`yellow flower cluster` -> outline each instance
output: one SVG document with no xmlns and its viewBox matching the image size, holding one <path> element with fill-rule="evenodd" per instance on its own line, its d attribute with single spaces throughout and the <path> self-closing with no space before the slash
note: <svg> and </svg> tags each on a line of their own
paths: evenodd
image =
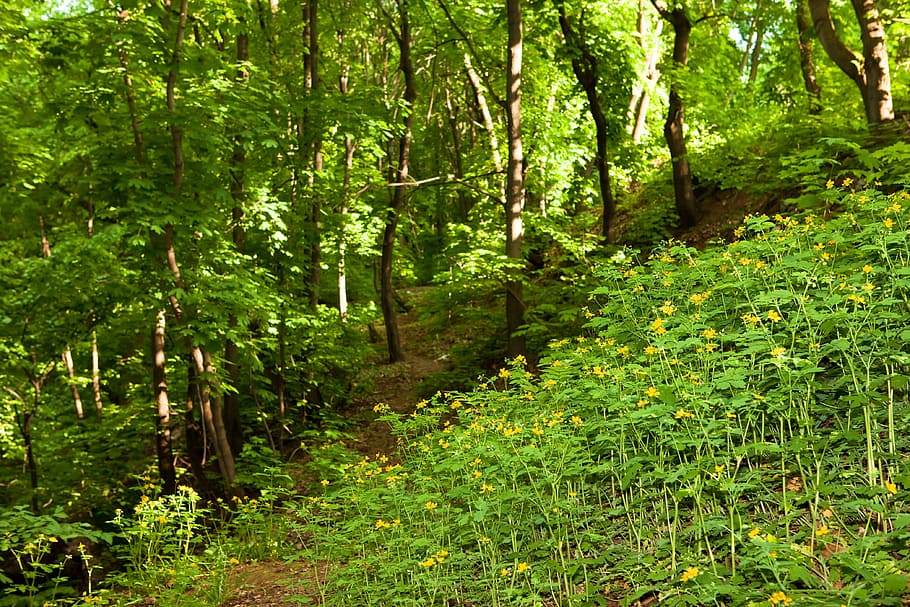
<svg viewBox="0 0 910 607">
<path fill-rule="evenodd" d="M 443 549 L 438 551 L 424 560 L 419 562 L 420 567 L 428 568 L 436 565 L 440 565 L 444 563 L 449 553 L 448 551 Z"/>
</svg>

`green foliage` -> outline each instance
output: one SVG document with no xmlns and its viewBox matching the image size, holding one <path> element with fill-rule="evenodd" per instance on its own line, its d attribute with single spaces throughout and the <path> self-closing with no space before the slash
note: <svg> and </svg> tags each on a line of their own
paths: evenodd
<svg viewBox="0 0 910 607">
<path fill-rule="evenodd" d="M 93 557 L 86 547 L 86 543 L 111 543 L 114 537 L 110 534 L 100 532 L 85 524 L 68 522 L 68 515 L 58 507 L 53 513 L 37 515 L 29 512 L 24 506 L 0 510 L 0 527 L 4 530 L 0 542 L 0 553 L 6 559 L 10 558 L 15 564 L 15 573 L 7 569 L 0 573 L 0 605 L 34 606 L 53 604 L 72 596 L 73 592 L 66 570 L 70 560 L 78 560 L 78 569 L 85 572 L 88 584 L 87 595 L 93 596 L 92 575 L 98 567 L 90 562 Z M 75 551 L 69 551 L 67 544 L 71 541 L 78 541 Z"/>
<path fill-rule="evenodd" d="M 312 561 L 345 563 L 331 572 L 323 590 L 329 604 L 443 604 L 451 600 L 489 605 L 630 603 L 657 594 L 665 604 L 781 605 L 803 601 L 821 605 L 898 605 L 906 592 L 906 494 L 910 473 L 901 454 L 907 446 L 900 430 L 910 419 L 907 379 L 910 362 L 904 352 L 908 299 L 907 196 L 832 190 L 845 212 L 835 219 L 751 217 L 737 233 L 750 238 L 704 254 L 670 244 L 641 267 L 619 257 L 600 271 L 602 284 L 585 310 L 591 334 L 555 343 L 540 377 L 531 376 L 519 359 L 470 393 L 442 394 L 405 416 L 385 411 L 384 418 L 400 438 L 402 460 L 364 458 L 326 485 L 325 496 L 306 511 L 314 538 L 306 554 Z"/>
</svg>

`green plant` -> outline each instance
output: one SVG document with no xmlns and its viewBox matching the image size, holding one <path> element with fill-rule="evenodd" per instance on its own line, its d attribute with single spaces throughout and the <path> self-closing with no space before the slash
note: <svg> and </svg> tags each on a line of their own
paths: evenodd
<svg viewBox="0 0 910 607">
<path fill-rule="evenodd" d="M 445 604 L 450 601 L 490 605 L 578 605 L 631 604 L 657 596 L 666 605 L 784 606 L 793 604 L 867 606 L 897 604 L 906 599 L 909 574 L 904 563 L 910 518 L 904 513 L 910 472 L 903 454 L 909 445 L 900 430 L 910 419 L 910 359 L 904 351 L 910 307 L 907 219 L 910 195 L 840 189 L 833 183 L 822 186 L 838 217 L 751 217 L 736 232 L 738 242 L 703 254 L 674 242 L 655 250 L 643 265 L 619 255 L 599 270 L 600 283 L 584 310 L 588 332 L 553 343 L 537 378 L 517 359 L 469 392 L 436 394 L 405 416 L 380 407 L 379 413 L 399 438 L 398 458 L 364 458 L 324 484 L 324 494 L 309 501 L 304 527 L 312 536 L 305 553 L 312 561 L 336 563 L 322 592 L 328 604 Z"/>
<path fill-rule="evenodd" d="M 76 593 L 73 580 L 67 575 L 66 568 L 69 561 L 77 558 L 87 575 L 88 584 L 84 596 L 94 600 L 98 596 L 92 586 L 92 574 L 95 569 L 90 563 L 92 556 L 86 549 L 85 542 L 102 542 L 109 543 L 114 539 L 111 534 L 97 531 L 85 524 L 68 522 L 66 514 L 59 507 L 51 514 L 36 514 L 29 512 L 24 506 L 0 511 L 0 528 L 4 529 L 0 542 L 0 553 L 10 555 L 15 563 L 18 575 L 12 578 L 0 572 L 0 582 L 3 587 L 0 605 L 56 605 L 60 601 L 72 600 Z M 79 541 L 74 553 L 66 550 L 66 541 Z"/>
</svg>

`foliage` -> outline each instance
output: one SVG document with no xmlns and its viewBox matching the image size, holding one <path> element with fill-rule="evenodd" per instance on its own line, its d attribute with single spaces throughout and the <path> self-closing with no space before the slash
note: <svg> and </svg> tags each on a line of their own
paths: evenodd
<svg viewBox="0 0 910 607">
<path fill-rule="evenodd" d="M 59 507 L 51 514 L 35 515 L 23 507 L 0 510 L 0 528 L 4 529 L 0 544 L 0 554 L 4 559 L 4 565 L 11 560 L 15 564 L 14 571 L 5 568 L 0 573 L 0 583 L 3 589 L 0 595 L 0 605 L 26 605 L 30 607 L 52 604 L 72 596 L 74 591 L 70 584 L 71 562 L 76 562 L 75 568 L 86 576 L 86 592 L 88 596 L 93 596 L 92 575 L 99 567 L 91 562 L 93 558 L 86 545 L 101 542 L 110 543 L 114 539 L 111 534 L 98 531 L 85 524 L 68 522 L 68 515 Z"/>
<path fill-rule="evenodd" d="M 324 497 L 307 510 L 314 539 L 306 557 L 346 564 L 331 571 L 325 591 L 329 604 L 445 604 L 450 600 L 493 605 L 630 603 L 654 595 L 667 604 L 780 605 L 798 601 L 821 605 L 899 605 L 907 587 L 905 494 L 910 478 L 901 428 L 908 422 L 906 335 L 909 196 L 830 189 L 827 196 L 846 210 L 839 217 L 752 217 L 737 232 L 747 239 L 701 255 L 681 245 L 668 245 L 641 267 L 619 258 L 599 272 L 603 283 L 587 306 L 589 335 L 556 343 L 540 378 L 530 375 L 519 359 L 472 392 L 443 394 L 418 404 L 413 415 L 383 414 L 400 438 L 403 460 L 365 458 L 327 485 Z"/>
</svg>

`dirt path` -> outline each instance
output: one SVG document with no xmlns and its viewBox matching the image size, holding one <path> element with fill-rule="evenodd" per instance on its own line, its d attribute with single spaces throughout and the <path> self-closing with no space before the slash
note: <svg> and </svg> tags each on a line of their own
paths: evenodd
<svg viewBox="0 0 910 607">
<path fill-rule="evenodd" d="M 433 373 L 444 371 L 447 367 L 444 357 L 447 347 L 445 339 L 422 326 L 419 320 L 419 296 L 415 301 L 411 311 L 398 317 L 399 329 L 406 357 L 405 361 L 392 364 L 387 363 L 383 326 L 377 328 L 383 340 L 376 345 L 376 354 L 368 360 L 371 388 L 359 397 L 345 415 L 354 420 L 354 440 L 349 446 L 364 455 L 391 454 L 396 450 L 396 440 L 390 433 L 388 423 L 375 421 L 373 407 L 379 403 L 384 403 L 397 412 L 406 413 L 411 411 L 420 398 L 419 387 L 422 380 Z M 236 565 L 231 574 L 231 595 L 222 607 L 295 607 L 321 604 L 320 589 L 325 580 L 325 566 L 314 567 L 312 563 L 253 562 Z"/>
<path fill-rule="evenodd" d="M 396 450 L 396 441 L 389 433 L 388 423 L 370 420 L 374 417 L 373 407 L 380 403 L 387 404 L 394 412 L 409 413 L 420 399 L 420 384 L 429 375 L 446 370 L 447 366 L 443 356 L 445 349 L 440 336 L 431 334 L 419 321 L 416 304 L 411 311 L 398 317 L 399 330 L 405 354 L 405 361 L 391 364 L 387 362 L 383 326 L 378 329 L 383 339 L 377 346 L 377 352 L 370 362 L 373 366 L 374 374 L 370 391 L 359 398 L 352 409 L 350 417 L 355 420 L 355 443 L 350 446 L 365 455 L 390 454 Z"/>
</svg>

